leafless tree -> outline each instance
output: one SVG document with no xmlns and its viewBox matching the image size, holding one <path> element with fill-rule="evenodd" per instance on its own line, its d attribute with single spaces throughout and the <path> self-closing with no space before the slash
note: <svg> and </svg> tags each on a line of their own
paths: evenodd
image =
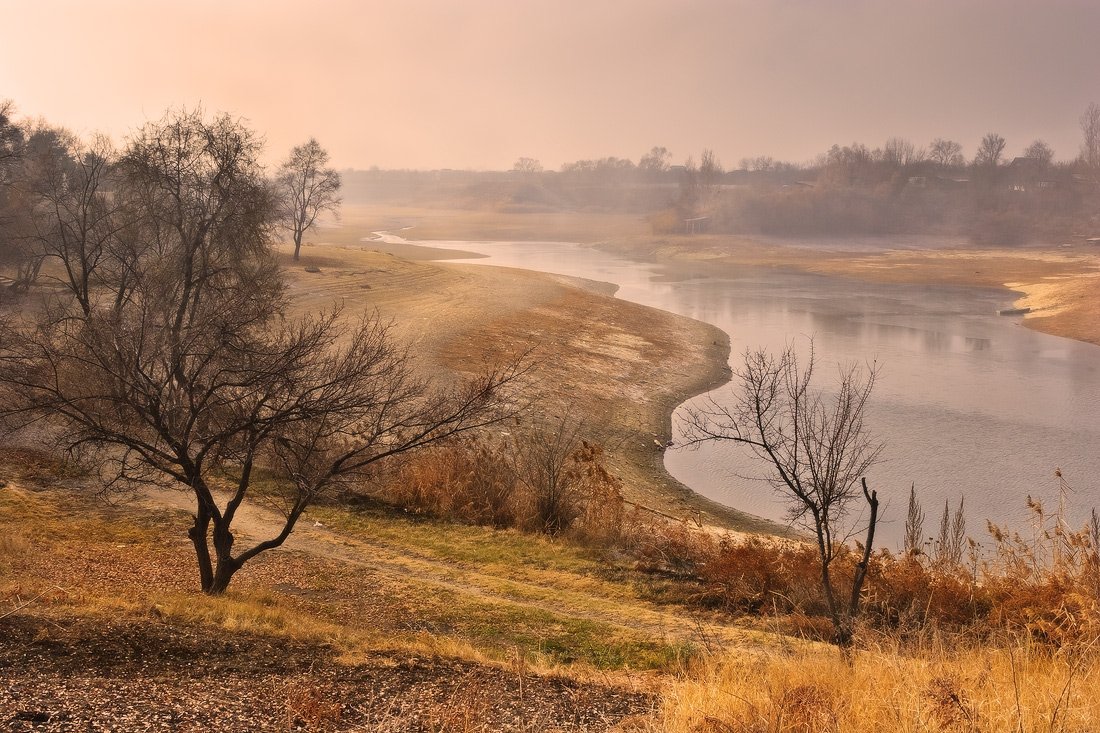
<svg viewBox="0 0 1100 733">
<path fill-rule="evenodd" d="M 1037 139 L 1024 149 L 1022 153 L 1023 157 L 1034 159 L 1038 161 L 1045 167 L 1050 166 L 1053 161 L 1054 151 L 1044 140 Z"/>
<path fill-rule="evenodd" d="M 983 166 L 995 169 L 998 165 L 1006 145 L 1005 139 L 1000 135 L 996 133 L 988 133 L 983 138 L 978 148 L 974 163 L 978 166 Z"/>
<path fill-rule="evenodd" d="M 520 157 L 513 165 L 513 171 L 528 174 L 539 173 L 543 171 L 543 167 L 540 161 L 536 159 L 528 157 Z"/>
<path fill-rule="evenodd" d="M 282 224 L 291 233 L 294 245 L 293 260 L 298 261 L 304 234 L 315 226 L 319 216 L 326 212 L 335 213 L 341 202 L 339 195 L 341 181 L 338 172 L 332 168 L 325 167 L 329 159 L 329 155 L 314 138 L 304 144 L 293 148 L 289 157 L 280 167 L 276 178 L 280 194 L 283 200 Z"/>
<path fill-rule="evenodd" d="M 941 138 L 937 138 L 932 143 L 929 152 L 929 158 L 938 165 L 945 168 L 948 167 L 960 166 L 964 164 L 964 159 L 962 156 L 962 146 L 958 142 Z"/>
<path fill-rule="evenodd" d="M 898 137 L 891 137 L 885 143 L 883 149 L 883 161 L 893 167 L 900 168 L 918 163 L 924 159 L 925 153 L 924 148 L 918 149 L 911 141 Z"/>
<path fill-rule="evenodd" d="M 103 286 L 113 286 L 116 298 L 123 298 L 128 292 L 135 231 L 135 218 L 122 187 L 117 168 L 117 156 L 109 140 L 99 135 L 87 146 L 72 138 L 63 152 L 38 157 L 35 174 L 27 181 L 32 194 L 29 201 L 33 204 L 27 238 L 33 242 L 36 256 L 58 261 L 60 275 L 47 275 L 57 281 L 76 301 L 84 316 L 90 315 L 97 289 Z"/>
<path fill-rule="evenodd" d="M 776 160 L 769 156 L 758 156 L 750 158 L 742 158 L 739 164 L 742 170 L 758 172 L 767 172 L 777 169 Z"/>
<path fill-rule="evenodd" d="M 584 423 L 567 416 L 563 416 L 543 427 L 531 427 L 518 436 L 512 450 L 512 469 L 516 481 L 525 488 L 532 501 L 532 518 L 538 530 L 550 535 L 557 535 L 569 528 L 583 510 L 583 475 L 575 459 L 585 444 L 583 437 Z"/>
<path fill-rule="evenodd" d="M 10 100 L 0 100 L 0 183 L 6 183 L 11 164 L 19 158 L 24 138 L 23 131 L 20 125 L 15 122 L 15 104 Z"/>
<path fill-rule="evenodd" d="M 703 406 L 687 411 L 683 435 L 688 446 L 714 441 L 729 441 L 748 446 L 757 457 L 771 466 L 767 480 L 787 502 L 790 521 L 801 523 L 813 532 L 821 565 L 820 582 L 834 628 L 836 642 L 844 647 L 851 643 L 863 584 L 872 551 L 879 506 L 877 493 L 868 489 L 865 474 L 878 458 L 883 446 L 873 441 L 864 423 L 865 408 L 878 373 L 874 365 L 865 370 L 854 366 L 842 370 L 834 395 L 827 397 L 812 387 L 815 364 L 812 345 L 806 366 L 802 368 L 791 345 L 777 357 L 762 350 L 745 353 L 743 366 L 735 373 L 736 390 L 731 401 L 709 398 Z M 848 537 L 847 519 L 860 493 L 869 509 L 863 550 L 847 599 L 843 599 L 830 568 Z"/>
<path fill-rule="evenodd" d="M 703 207 L 708 208 L 713 206 L 721 187 L 721 179 L 724 174 L 724 170 L 713 150 L 705 149 L 701 155 L 698 171 L 698 177 L 699 193 Z"/>
<path fill-rule="evenodd" d="M 668 170 L 670 166 L 671 154 L 668 149 L 662 146 L 654 146 L 650 151 L 639 159 L 638 168 L 644 175 L 651 177 L 656 177 Z"/>
<path fill-rule="evenodd" d="M 1092 102 L 1079 119 L 1083 137 L 1081 158 L 1085 165 L 1095 173 L 1100 170 L 1100 105 Z"/>
<path fill-rule="evenodd" d="M 15 187 L 24 147 L 25 138 L 22 126 L 15 121 L 15 106 L 10 100 L 0 100 L 0 263 L 9 264 L 17 259 L 17 250 L 13 224 L 19 210 Z"/>
<path fill-rule="evenodd" d="M 438 390 L 415 375 L 408 351 L 393 341 L 388 326 L 371 316 L 352 324 L 337 311 L 295 321 L 288 319 L 281 281 L 269 245 L 274 207 L 256 158 L 260 148 L 253 133 L 226 116 L 206 121 L 199 113 L 175 112 L 136 133 L 118 166 L 149 246 L 130 250 L 127 285 L 105 277 L 93 290 L 87 309 L 78 292 L 22 322 L 2 326 L 6 357 L 0 371 L 6 415 L 47 428 L 63 448 L 90 452 L 117 482 L 162 482 L 193 495 L 195 510 L 189 536 L 194 548 L 203 592 L 222 593 L 236 572 L 254 556 L 283 544 L 310 503 L 377 462 L 507 417 L 507 389 L 523 372 L 516 364 Z M 253 479 L 262 470 L 273 487 L 264 497 L 283 510 L 284 522 L 271 536 L 243 549 L 235 547 L 234 521 L 245 500 L 254 500 Z M 70 250 L 59 250 L 58 257 L 79 257 Z"/>
</svg>

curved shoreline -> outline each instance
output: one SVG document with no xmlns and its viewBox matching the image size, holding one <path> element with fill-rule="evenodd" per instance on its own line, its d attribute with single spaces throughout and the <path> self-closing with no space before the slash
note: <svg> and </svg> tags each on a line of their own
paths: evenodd
<svg viewBox="0 0 1100 733">
<path fill-rule="evenodd" d="M 671 434 L 672 412 L 680 403 L 728 380 L 729 341 L 723 331 L 706 323 L 611 296 L 612 286 L 597 281 L 483 264 L 405 259 L 417 245 L 401 245 L 400 257 L 381 242 L 377 252 L 360 246 L 323 245 L 304 249 L 301 263 L 285 262 L 297 308 L 306 311 L 329 306 L 333 297 L 344 301 L 350 310 L 366 307 L 394 319 L 398 337 L 416 343 L 426 374 L 462 374 L 490 368 L 526 346 L 537 344 L 542 352 L 537 383 L 547 420 L 570 411 L 582 413 L 595 428 L 597 440 L 604 441 L 611 470 L 623 478 L 626 498 L 648 508 L 736 531 L 787 534 L 786 528 L 713 501 L 691 490 L 668 474 L 655 441 L 663 444 Z M 305 273 L 306 265 L 320 272 Z"/>
</svg>

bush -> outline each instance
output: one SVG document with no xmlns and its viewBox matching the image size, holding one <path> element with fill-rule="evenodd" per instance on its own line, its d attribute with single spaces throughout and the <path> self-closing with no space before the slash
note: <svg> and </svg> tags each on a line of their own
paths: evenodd
<svg viewBox="0 0 1100 733">
<path fill-rule="evenodd" d="M 575 433 L 532 431 L 510 441 L 500 438 L 464 438 L 423 451 L 401 465 L 380 491 L 383 499 L 396 506 L 437 517 L 503 528 L 510 527 L 555 535 L 568 532 L 582 541 L 607 546 L 619 541 L 624 531 L 625 509 L 619 480 L 604 468 L 602 446 L 578 438 Z"/>
<path fill-rule="evenodd" d="M 1065 530 L 1062 520 L 1043 516 L 1041 505 L 1030 503 L 1038 518 L 1036 536 L 1025 537 L 990 526 L 993 547 L 984 563 L 978 558 L 978 544 L 969 541 L 969 564 L 948 563 L 920 554 L 895 555 L 883 549 L 872 556 L 862 602 L 862 624 L 867 628 L 893 633 L 902 638 L 919 638 L 934 631 L 981 639 L 1007 637 L 1056 648 L 1100 640 L 1100 518 L 1078 533 Z M 674 573 L 697 584 L 696 592 L 682 595 L 691 603 L 728 612 L 785 616 L 791 627 L 816 638 L 818 627 L 827 624 L 827 607 L 821 588 L 819 558 L 811 545 L 756 537 L 717 539 L 683 525 L 652 525 L 637 529 L 630 550 L 640 571 Z M 842 547 L 832 567 L 840 585 L 851 581 L 861 549 Z"/>
<path fill-rule="evenodd" d="M 402 465 L 384 491 L 385 498 L 393 504 L 438 517 L 498 527 L 508 527 L 516 524 L 518 510 L 515 484 L 511 467 L 505 456 L 501 442 L 482 437 L 461 439 L 423 451 Z"/>
</svg>

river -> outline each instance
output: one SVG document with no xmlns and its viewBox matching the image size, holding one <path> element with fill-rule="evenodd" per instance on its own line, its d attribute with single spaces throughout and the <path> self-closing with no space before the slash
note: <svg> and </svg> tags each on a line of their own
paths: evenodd
<svg viewBox="0 0 1100 733">
<path fill-rule="evenodd" d="M 617 284 L 617 297 L 711 323 L 731 335 L 731 362 L 737 365 L 746 349 L 777 349 L 812 336 L 822 378 L 833 376 L 833 364 L 876 361 L 882 369 L 868 409 L 867 425 L 886 445 L 881 462 L 869 471 L 869 481 L 886 501 L 881 536 L 888 546 L 900 544 L 910 486 L 914 483 L 927 515 L 925 534 L 933 534 L 945 501 L 955 505 L 964 495 L 969 534 L 983 540 L 986 519 L 1029 532 L 1032 522 L 1024 502 L 1029 495 L 1043 501 L 1049 511 L 1055 510 L 1060 490 L 1054 471 L 1060 468 L 1070 488 L 1067 501 L 1071 525 L 1080 526 L 1100 498 L 1100 347 L 1034 332 L 1019 325 L 1019 318 L 996 316 L 996 309 L 1010 306 L 1013 296 L 1006 290 L 940 286 L 886 285 L 761 267 L 719 276 L 704 264 L 676 268 L 675 277 L 659 265 L 625 259 L 589 247 L 559 242 L 430 242 L 431 247 L 477 253 L 474 262 L 528 269 Z M 706 497 L 768 519 L 783 520 L 785 504 L 758 478 L 767 469 L 740 446 L 724 442 L 693 450 L 666 450 L 666 467 L 674 477 Z M 412 245 L 394 234 L 384 234 L 383 241 Z M 712 393 L 719 399 L 731 392 L 728 385 Z M 682 408 L 674 417 L 674 436 Z"/>
</svg>

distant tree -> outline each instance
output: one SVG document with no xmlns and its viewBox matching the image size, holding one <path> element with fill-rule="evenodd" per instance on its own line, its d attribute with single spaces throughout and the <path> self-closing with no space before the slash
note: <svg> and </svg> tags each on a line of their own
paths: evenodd
<svg viewBox="0 0 1100 733">
<path fill-rule="evenodd" d="M 1035 159 L 1039 161 L 1044 167 L 1049 166 L 1053 161 L 1054 151 L 1048 144 L 1041 140 L 1037 139 L 1023 150 L 1023 157 Z"/>
<path fill-rule="evenodd" d="M 650 177 L 658 176 L 668 170 L 670 166 L 671 154 L 666 147 L 654 146 L 650 151 L 639 159 L 638 168 L 642 173 Z"/>
<path fill-rule="evenodd" d="M 721 188 L 721 179 L 724 174 L 724 169 L 712 149 L 705 149 L 701 155 L 698 171 L 698 184 L 701 203 L 705 208 L 711 208 Z"/>
<path fill-rule="evenodd" d="M 75 190 L 75 150 L 80 146 L 76 138 L 70 131 L 39 122 L 27 129 L 21 152 L 20 166 L 11 197 L 14 204 L 9 230 L 11 253 L 10 260 L 17 268 L 11 287 L 18 291 L 25 291 L 35 284 L 48 251 L 40 234 L 43 226 L 48 226 L 51 215 L 48 199 L 49 192 L 63 185 Z"/>
<path fill-rule="evenodd" d="M 0 100 L 0 184 L 6 183 L 13 163 L 19 159 L 24 141 L 24 133 L 22 127 L 14 120 L 15 106 L 11 100 Z"/>
<path fill-rule="evenodd" d="M 543 171 L 543 165 L 536 159 L 525 157 L 520 157 L 514 164 L 512 170 L 516 172 L 527 173 L 539 173 Z"/>
<path fill-rule="evenodd" d="M 837 185 L 850 186 L 870 179 L 873 174 L 873 154 L 866 146 L 859 143 L 854 143 L 850 146 L 841 146 L 834 144 L 826 154 L 824 177 L 830 182 Z"/>
<path fill-rule="evenodd" d="M 995 169 L 998 165 L 1006 145 L 1005 139 L 997 133 L 988 133 L 983 138 L 980 144 L 974 161 L 975 165 Z"/>
<path fill-rule="evenodd" d="M 851 644 L 862 588 L 872 552 L 879 505 L 876 493 L 868 489 L 865 473 L 877 460 L 883 446 L 872 439 L 864 423 L 865 410 L 877 373 L 873 367 L 866 372 L 854 366 L 842 371 L 832 397 L 827 397 L 812 386 L 815 363 L 811 342 L 809 362 L 802 369 L 791 346 L 777 357 L 762 350 L 745 353 L 742 367 L 734 375 L 736 390 L 731 401 L 708 398 L 702 407 L 687 410 L 684 431 L 687 446 L 722 440 L 748 446 L 771 470 L 766 480 L 787 501 L 790 520 L 803 522 L 813 533 L 820 563 L 820 583 L 834 628 L 834 639 L 841 647 Z M 861 494 L 867 505 L 867 525 L 862 554 L 843 598 L 831 565 L 840 554 L 847 537 L 844 520 Z"/>
<path fill-rule="evenodd" d="M 678 214 L 682 217 L 693 217 L 697 214 L 700 203 L 700 194 L 699 171 L 694 161 L 693 157 L 689 156 L 685 161 L 680 176 L 676 206 Z"/>
<path fill-rule="evenodd" d="M 741 170 L 760 172 L 765 172 L 775 170 L 777 166 L 775 159 L 769 156 L 759 156 L 751 158 L 742 158 L 739 164 Z"/>
<path fill-rule="evenodd" d="M 35 153 L 34 175 L 27 180 L 28 200 L 32 207 L 24 237 L 38 259 L 55 259 L 60 266 L 51 277 L 71 294 L 85 317 L 90 316 L 97 289 L 109 286 L 116 288 L 116 309 L 128 294 L 133 279 L 128 264 L 132 257 L 137 216 L 129 205 L 130 199 L 118 174 L 116 154 L 110 140 L 103 136 L 96 136 L 88 146 L 71 136 L 67 136 L 66 148 L 46 148 Z"/>
<path fill-rule="evenodd" d="M 1092 103 L 1081 116 L 1080 123 L 1083 136 L 1083 141 L 1081 153 L 1081 159 L 1094 173 L 1100 170 L 1100 105 Z"/>
<path fill-rule="evenodd" d="M 298 261 L 304 234 L 315 226 L 319 216 L 326 212 L 336 213 L 341 202 L 339 195 L 341 184 L 340 176 L 335 169 L 325 167 L 330 156 L 319 144 L 316 139 L 311 138 L 304 144 L 293 148 L 288 159 L 279 167 L 276 180 L 282 201 L 281 221 L 284 227 L 291 233 L 294 245 L 293 260 Z"/>
<path fill-rule="evenodd" d="M 958 142 L 941 138 L 938 138 L 933 141 L 929 150 L 929 158 L 942 168 L 962 166 L 965 162 L 962 153 L 962 147 Z"/>
<path fill-rule="evenodd" d="M 22 208 L 17 204 L 18 192 L 15 185 L 20 175 L 25 139 L 24 130 L 15 120 L 15 105 L 9 100 L 0 100 L 0 264 L 10 265 L 17 262 L 21 255 L 16 241 L 15 222 Z"/>
<path fill-rule="evenodd" d="M 898 137 L 891 137 L 886 141 L 882 150 L 882 158 L 883 162 L 894 168 L 900 168 L 915 164 L 924 159 L 925 153 L 923 149 L 917 149 L 911 141 Z"/>
</svg>

